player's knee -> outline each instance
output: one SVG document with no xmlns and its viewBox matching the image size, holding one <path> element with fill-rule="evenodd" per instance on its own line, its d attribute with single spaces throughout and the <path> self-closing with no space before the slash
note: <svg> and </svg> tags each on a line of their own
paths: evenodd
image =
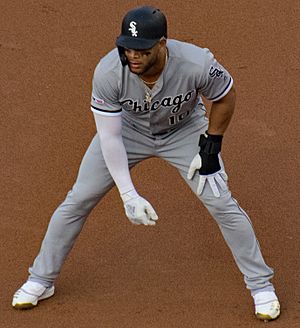
<svg viewBox="0 0 300 328">
<path fill-rule="evenodd" d="M 238 213 L 237 205 L 232 201 L 231 193 L 229 191 L 228 193 L 224 193 L 219 197 L 208 195 L 201 197 L 201 200 L 209 212 L 217 222 L 217 223 L 222 224 L 222 222 L 227 222 L 227 224 L 232 220 L 233 220 L 235 216 L 231 214 L 234 213 Z"/>
<path fill-rule="evenodd" d="M 97 193 L 91 186 L 86 186 L 81 184 L 80 186 L 74 185 L 73 187 L 68 193 L 65 203 L 69 206 L 71 210 L 77 214 L 81 214 L 83 215 L 92 210 L 92 209 L 97 203 L 101 198 L 101 194 Z"/>
<path fill-rule="evenodd" d="M 224 208 L 227 208 L 231 202 L 231 194 L 228 189 L 226 192 L 221 192 L 221 193 L 220 197 L 215 197 L 213 193 L 203 193 L 200 197 L 200 199 L 205 206 L 206 207 L 209 209 L 212 208 L 216 211 L 220 212 L 224 211 Z"/>
<path fill-rule="evenodd" d="M 249 232 L 249 227 L 251 227 L 251 222 L 246 213 L 242 209 L 234 198 L 233 199 L 230 193 L 224 194 L 220 197 L 204 197 L 202 200 L 205 206 L 209 212 L 219 225 L 224 226 L 230 226 L 241 233 L 245 232 L 246 236 Z"/>
</svg>

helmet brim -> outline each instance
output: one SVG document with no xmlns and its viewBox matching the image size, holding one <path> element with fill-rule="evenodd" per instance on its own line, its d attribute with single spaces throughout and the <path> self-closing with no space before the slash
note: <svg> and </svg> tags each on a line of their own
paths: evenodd
<svg viewBox="0 0 300 328">
<path fill-rule="evenodd" d="M 144 50 L 152 48 L 155 44 L 159 42 L 160 39 L 146 39 L 136 38 L 129 36 L 120 35 L 117 39 L 116 41 L 116 45 L 119 47 L 121 47 L 129 49 L 140 50 Z"/>
</svg>

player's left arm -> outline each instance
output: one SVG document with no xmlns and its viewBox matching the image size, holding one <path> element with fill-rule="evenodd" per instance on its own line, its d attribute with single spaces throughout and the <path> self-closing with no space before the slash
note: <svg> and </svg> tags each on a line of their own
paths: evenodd
<svg viewBox="0 0 300 328">
<path fill-rule="evenodd" d="M 224 135 L 225 132 L 230 122 L 234 112 L 236 99 L 236 91 L 233 85 L 230 90 L 224 97 L 217 101 L 213 102 L 211 108 L 209 118 L 209 126 L 207 132 L 211 135 Z"/>
<path fill-rule="evenodd" d="M 226 179 L 227 181 L 227 176 L 221 165 L 219 154 L 221 152 L 221 148 L 223 136 L 230 122 L 234 112 L 236 97 L 235 88 L 232 86 L 228 93 L 222 98 L 212 103 L 209 118 L 208 130 L 200 136 L 199 144 L 200 148 L 199 154 L 196 155 L 190 165 L 187 177 L 192 180 L 196 170 L 199 170 L 199 181 L 197 191 L 200 196 L 207 180 L 208 181 L 215 196 L 220 198 L 220 190 L 218 186 L 223 190 L 227 190 Z"/>
<path fill-rule="evenodd" d="M 199 144 L 200 148 L 199 154 L 196 155 L 190 165 L 189 171 L 187 175 L 188 179 L 192 179 L 196 170 L 199 170 L 199 181 L 197 191 L 200 196 L 207 180 L 208 181 L 215 196 L 220 198 L 220 190 L 218 186 L 223 190 L 227 190 L 226 179 L 227 181 L 227 176 L 221 165 L 219 154 L 221 152 L 221 148 L 223 136 L 230 122 L 234 112 L 236 97 L 235 88 L 232 86 L 228 93 L 222 98 L 212 103 L 209 118 L 208 130 L 200 136 Z"/>
<path fill-rule="evenodd" d="M 187 178 L 191 180 L 198 169 L 200 175 L 197 192 L 200 196 L 204 188 L 206 181 L 208 181 L 215 196 L 220 197 L 220 190 L 218 186 L 223 190 L 227 189 L 226 181 L 227 177 L 222 165 L 220 157 L 223 136 L 231 120 L 235 106 L 236 94 L 233 85 L 233 79 L 227 70 L 215 60 L 212 54 L 207 50 L 205 50 L 206 58 L 204 73 L 203 75 L 199 74 L 199 88 L 203 96 L 212 102 L 211 110 L 210 112 L 208 129 L 205 133 L 200 135 L 199 145 L 200 147 L 199 154 L 196 154 L 190 165 Z"/>
</svg>

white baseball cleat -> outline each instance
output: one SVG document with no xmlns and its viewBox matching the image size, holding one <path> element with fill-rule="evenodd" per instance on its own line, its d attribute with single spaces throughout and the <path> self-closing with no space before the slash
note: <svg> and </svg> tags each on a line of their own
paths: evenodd
<svg viewBox="0 0 300 328">
<path fill-rule="evenodd" d="M 280 313 L 280 304 L 277 297 L 275 293 L 273 292 L 265 291 L 267 292 L 261 292 L 254 295 L 255 310 L 255 314 L 257 318 L 261 320 L 268 321 L 273 320 L 279 317 Z"/>
<path fill-rule="evenodd" d="M 54 286 L 47 288 L 37 282 L 27 281 L 27 282 L 23 284 L 21 288 L 17 290 L 13 297 L 12 306 L 16 309 L 29 309 L 34 307 L 37 306 L 39 300 L 40 301 L 46 299 L 54 295 L 55 286 L 54 288 Z"/>
</svg>

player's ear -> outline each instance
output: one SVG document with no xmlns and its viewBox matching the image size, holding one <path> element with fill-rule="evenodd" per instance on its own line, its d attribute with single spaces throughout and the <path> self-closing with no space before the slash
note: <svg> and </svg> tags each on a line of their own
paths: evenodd
<svg viewBox="0 0 300 328">
<path fill-rule="evenodd" d="M 165 47 L 166 45 L 166 41 L 167 41 L 165 37 L 163 37 L 159 40 L 159 44 L 161 47 Z"/>
</svg>

